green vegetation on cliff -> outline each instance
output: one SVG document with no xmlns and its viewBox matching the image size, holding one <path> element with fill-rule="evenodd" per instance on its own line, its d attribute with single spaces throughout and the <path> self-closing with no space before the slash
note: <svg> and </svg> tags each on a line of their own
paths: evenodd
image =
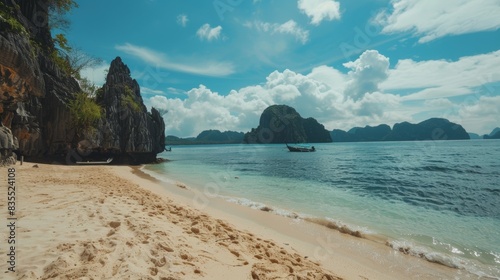
<svg viewBox="0 0 500 280">
<path fill-rule="evenodd" d="M 87 93 L 82 92 L 75 95 L 75 99 L 69 102 L 69 107 L 73 125 L 77 132 L 79 134 L 85 131 L 90 131 L 94 130 L 97 123 L 101 118 L 102 114 L 102 109 L 93 99 L 89 97 Z"/>
<path fill-rule="evenodd" d="M 130 87 L 126 85 L 124 87 L 124 93 L 125 93 L 122 98 L 122 106 L 129 106 L 136 112 L 140 112 L 141 110 L 141 106 L 134 98 L 134 93 Z"/>
<path fill-rule="evenodd" d="M 14 9 L 6 6 L 1 2 L 0 3 L 0 26 L 5 25 L 5 27 L 10 29 L 12 31 L 21 34 L 26 35 L 28 34 L 25 28 L 13 15 Z"/>
</svg>

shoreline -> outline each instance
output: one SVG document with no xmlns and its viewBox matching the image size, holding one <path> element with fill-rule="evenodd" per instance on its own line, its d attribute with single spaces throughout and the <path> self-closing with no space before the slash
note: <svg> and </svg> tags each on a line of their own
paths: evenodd
<svg viewBox="0 0 500 280">
<path fill-rule="evenodd" d="M 18 188 L 17 271 L 11 279 L 58 278 L 76 278 L 80 277 L 122 279 L 128 277 L 137 277 L 145 279 L 266 279 L 274 277 L 283 278 L 295 275 L 309 279 L 442 279 L 468 276 L 465 271 L 445 267 L 399 253 L 386 246 L 340 233 L 312 223 L 303 222 L 228 202 L 220 198 L 207 196 L 175 181 L 161 181 L 133 166 L 67 166 L 40 164 L 34 169 L 32 163 L 27 162 L 22 166 L 16 165 Z M 2 217 L 6 216 L 6 199 L 1 199 Z M 6 263 L 2 261 L 0 268 L 6 272 Z M 2 188 L 3 195 L 7 188 Z"/>
<path fill-rule="evenodd" d="M 217 194 L 220 203 L 226 203 L 240 207 L 250 208 L 254 211 L 262 211 L 272 215 L 276 215 L 288 219 L 299 221 L 305 224 L 313 224 L 321 232 L 326 236 L 333 232 L 339 233 L 343 236 L 362 239 L 369 243 L 376 243 L 377 250 L 383 250 L 385 255 L 392 254 L 387 252 L 383 249 L 388 248 L 394 254 L 399 254 L 427 263 L 430 267 L 421 266 L 425 269 L 434 269 L 446 271 L 445 274 L 453 274 L 457 277 L 468 279 L 500 279 L 496 276 L 493 276 L 497 271 L 491 273 L 487 272 L 489 268 L 478 262 L 476 263 L 472 260 L 456 258 L 439 251 L 434 251 L 427 247 L 396 239 L 361 228 L 353 224 L 349 225 L 323 217 L 313 216 L 281 208 L 277 208 L 273 205 L 231 196 L 226 196 Z M 152 170 L 148 170 L 145 165 L 137 170 L 143 173 L 150 178 L 157 181 L 162 181 L 154 176 L 156 175 L 163 179 L 165 175 L 161 175 Z M 198 192 L 203 188 L 191 182 L 194 186 L 193 191 Z M 316 241 L 315 245 L 325 245 L 324 241 Z M 391 265 L 392 261 L 385 260 L 387 264 Z M 384 255 L 377 252 L 379 256 Z M 177 178 L 177 180 L 182 180 L 182 178 Z M 377 246 L 383 246 L 384 248 L 380 248 Z"/>
<path fill-rule="evenodd" d="M 411 255 L 391 246 L 385 237 L 372 234 L 361 233 L 326 220 L 314 218 L 298 218 L 291 215 L 284 215 L 228 201 L 223 197 L 217 197 L 209 195 L 204 196 L 207 211 L 214 215 L 223 217 L 240 227 L 244 227 L 249 223 L 253 223 L 252 229 L 262 231 L 272 235 L 276 239 L 284 239 L 283 244 L 291 238 L 300 244 L 300 251 L 346 279 L 401 279 L 401 274 L 410 279 L 441 279 L 457 277 L 475 279 L 479 277 L 464 270 L 450 267 L 444 264 L 427 260 L 421 257 Z M 158 190 L 169 195 L 175 194 L 187 204 L 195 205 L 201 193 L 198 189 L 188 187 L 183 183 L 169 178 L 166 182 L 151 175 L 152 171 L 144 170 L 145 165 L 138 167 L 134 167 L 134 174 L 144 179 L 163 184 L 164 189 Z M 366 271 L 367 276 L 359 275 L 361 271 Z M 383 262 L 379 257 L 388 257 Z M 387 267 L 391 267 L 391 272 L 387 271 Z M 302 232 L 296 233 L 297 228 Z"/>
</svg>

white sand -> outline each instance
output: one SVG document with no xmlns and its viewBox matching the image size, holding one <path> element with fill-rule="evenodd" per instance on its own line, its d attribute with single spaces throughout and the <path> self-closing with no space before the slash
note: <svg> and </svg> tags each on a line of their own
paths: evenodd
<svg viewBox="0 0 500 280">
<path fill-rule="evenodd" d="M 1 227 L 0 279 L 342 279 L 424 279 L 449 278 L 465 276 L 461 272 L 401 254 L 374 242 L 349 236 L 315 225 L 232 204 L 216 198 L 203 197 L 205 203 L 199 203 L 199 194 L 190 187 L 180 188 L 174 183 L 160 183 L 149 180 L 135 169 L 125 166 L 63 166 L 38 164 L 39 168 L 33 168 L 33 163 L 26 163 L 22 166 L 16 165 L 17 198 L 16 273 L 3 273 L 7 268 L 5 250 L 7 246 L 7 228 Z M 0 218 L 6 222 L 6 168 L 1 168 Z"/>
</svg>

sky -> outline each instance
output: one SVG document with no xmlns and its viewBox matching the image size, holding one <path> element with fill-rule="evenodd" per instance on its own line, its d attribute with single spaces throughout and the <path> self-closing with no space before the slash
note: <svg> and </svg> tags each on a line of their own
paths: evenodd
<svg viewBox="0 0 500 280">
<path fill-rule="evenodd" d="M 130 68 L 132 77 L 138 81 L 146 106 L 161 109 L 166 125 L 166 134 L 182 137 L 195 136 L 207 129 L 229 130 L 246 132 L 257 126 L 262 111 L 270 105 L 283 104 L 294 107 L 303 117 L 314 117 L 329 130 L 399 123 L 405 121 L 417 123 L 432 117 L 446 118 L 461 125 L 469 132 L 487 134 L 500 125 L 500 15 L 500 0 L 213 0 L 139 0 L 133 1 L 103 0 L 84 0 L 68 16 L 72 24 L 66 35 L 71 44 L 92 56 L 102 58 L 103 64 L 85 69 L 82 74 L 99 86 L 103 84 L 109 64 L 118 55 Z"/>
</svg>

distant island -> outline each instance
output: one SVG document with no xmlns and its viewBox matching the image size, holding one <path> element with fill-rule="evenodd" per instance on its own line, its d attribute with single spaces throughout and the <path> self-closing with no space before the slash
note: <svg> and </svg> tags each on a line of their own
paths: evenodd
<svg viewBox="0 0 500 280">
<path fill-rule="evenodd" d="M 483 139 L 500 139 L 500 128 L 498 127 L 494 129 L 491 133 L 487 135 L 483 135 Z"/>
<path fill-rule="evenodd" d="M 432 118 L 416 124 L 412 124 L 408 122 L 404 122 L 395 124 L 392 129 L 388 125 L 384 124 L 375 127 L 367 126 L 363 128 L 359 127 L 353 128 L 347 132 L 345 131 L 336 129 L 332 131 L 332 136 L 333 142 L 355 142 L 378 141 L 407 141 L 430 140 L 466 140 L 471 139 L 469 135 L 461 125 L 449 121 L 449 120 L 441 118 Z"/>
<path fill-rule="evenodd" d="M 285 105 L 272 105 L 264 110 L 260 118 L 259 126 L 256 128 L 245 134 L 244 141 L 246 143 L 317 143 L 332 142 L 330 134 L 315 118 L 302 118 L 298 112 L 292 107 Z"/>
<path fill-rule="evenodd" d="M 167 145 L 225 144 L 258 143 L 317 143 L 340 142 L 362 142 L 385 141 L 456 140 L 483 139 L 500 139 L 500 128 L 495 128 L 491 133 L 482 136 L 474 133 L 468 133 L 461 125 L 442 118 L 431 118 L 416 124 L 406 122 L 396 123 L 392 128 L 386 124 L 375 126 L 355 127 L 347 131 L 336 129 L 329 131 L 314 118 L 304 118 L 292 107 L 285 105 L 272 105 L 265 109 L 261 115 L 258 127 L 246 133 L 232 131 L 206 130 L 200 133 L 197 137 L 181 138 L 171 135 L 166 137 Z"/>
<path fill-rule="evenodd" d="M 206 130 L 202 132 L 196 137 L 180 138 L 172 135 L 168 135 L 165 140 L 166 145 L 190 145 L 213 144 L 238 144 L 243 143 L 244 133 L 242 132 L 228 131 L 222 132 L 218 130 Z"/>
</svg>

